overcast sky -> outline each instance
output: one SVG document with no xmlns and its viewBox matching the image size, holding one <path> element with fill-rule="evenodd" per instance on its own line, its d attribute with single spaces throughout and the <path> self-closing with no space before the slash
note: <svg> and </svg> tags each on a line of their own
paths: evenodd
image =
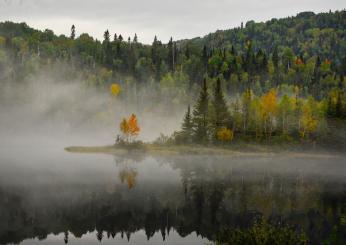
<svg viewBox="0 0 346 245">
<path fill-rule="evenodd" d="M 140 42 L 151 43 L 156 34 L 160 40 L 166 42 L 171 35 L 175 40 L 205 35 L 220 29 L 229 29 L 249 20 L 262 21 L 268 20 L 274 17 L 278 18 L 295 15 L 299 12 L 304 11 L 325 12 L 331 10 L 340 10 L 346 8 L 346 0 L 176 0 L 172 1 L 158 0 L 100 0 L 96 1 L 78 0 L 0 0 L 0 21 L 10 20 L 17 22 L 27 22 L 30 26 L 40 29 L 50 28 L 57 34 L 64 34 L 69 35 L 71 25 L 75 23 L 77 30 L 77 35 L 86 32 L 101 40 L 105 30 L 109 29 L 112 35 L 116 33 L 121 34 L 126 38 L 137 33 Z"/>
</svg>

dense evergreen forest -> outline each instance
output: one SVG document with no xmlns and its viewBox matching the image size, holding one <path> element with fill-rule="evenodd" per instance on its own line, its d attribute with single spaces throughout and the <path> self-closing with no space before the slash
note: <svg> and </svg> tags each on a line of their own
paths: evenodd
<svg viewBox="0 0 346 245">
<path fill-rule="evenodd" d="M 216 138 L 222 141 L 231 141 L 235 133 L 262 139 L 271 140 L 273 135 L 283 135 L 287 137 L 310 138 L 326 131 L 326 118 L 346 118 L 346 96 L 345 92 L 346 60 L 346 10 L 333 12 L 316 14 L 312 12 L 303 12 L 294 17 L 274 19 L 261 23 L 250 21 L 236 28 L 212 33 L 202 38 L 176 41 L 171 38 L 168 43 L 163 43 L 155 36 L 152 45 L 142 44 L 136 34 L 132 37 L 124 37 L 119 33 L 105 31 L 103 40 L 97 40 L 85 33 L 78 35 L 78 26 L 71 26 L 71 36 L 56 35 L 50 30 L 41 31 L 31 28 L 23 22 L 19 24 L 10 22 L 0 23 L 0 81 L 19 82 L 40 71 L 57 64 L 64 66 L 65 71 L 58 74 L 66 79 L 81 78 L 89 86 L 95 86 L 106 91 L 115 82 L 124 91 L 119 97 L 137 96 L 144 100 L 157 100 L 169 106 L 177 104 L 187 106 L 198 100 L 192 113 L 189 108 L 184 121 L 182 131 L 176 134 L 177 141 L 188 142 L 212 141 Z M 143 96 L 153 91 L 164 96 L 152 98 Z"/>
</svg>

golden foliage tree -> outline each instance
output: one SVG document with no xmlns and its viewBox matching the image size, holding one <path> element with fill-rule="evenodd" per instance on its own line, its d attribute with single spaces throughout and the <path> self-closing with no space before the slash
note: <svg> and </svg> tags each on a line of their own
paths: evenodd
<svg viewBox="0 0 346 245">
<path fill-rule="evenodd" d="M 233 140 L 234 136 L 234 135 L 233 131 L 225 127 L 222 128 L 217 131 L 217 139 L 220 141 L 225 142 L 229 142 Z"/>
<path fill-rule="evenodd" d="M 318 120 L 313 116 L 312 110 L 309 104 L 307 103 L 305 103 L 302 109 L 302 114 L 300 120 L 300 134 L 301 138 L 308 138 L 310 134 L 314 132 L 317 128 L 318 124 Z"/>
<path fill-rule="evenodd" d="M 135 114 L 132 114 L 129 118 L 129 119 L 124 118 L 120 124 L 120 129 L 128 142 L 131 138 L 132 137 L 138 136 L 140 131 L 140 128 L 138 124 L 137 118 Z"/>
<path fill-rule="evenodd" d="M 110 89 L 111 95 L 115 97 L 118 96 L 121 91 L 121 88 L 119 84 L 112 84 L 110 87 Z"/>
<path fill-rule="evenodd" d="M 269 137 L 270 140 L 273 131 L 274 121 L 275 117 L 277 113 L 277 106 L 278 108 L 277 101 L 277 94 L 275 89 L 271 89 L 271 90 L 266 93 L 266 94 L 262 96 L 261 101 L 263 109 L 264 128 L 265 132 Z"/>
</svg>

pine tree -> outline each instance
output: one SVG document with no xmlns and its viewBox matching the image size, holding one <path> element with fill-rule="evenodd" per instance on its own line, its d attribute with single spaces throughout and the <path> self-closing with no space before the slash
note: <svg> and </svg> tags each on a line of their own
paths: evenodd
<svg viewBox="0 0 346 245">
<path fill-rule="evenodd" d="M 339 91 L 338 91 L 336 103 L 335 108 L 335 115 L 337 118 L 341 118 L 343 113 L 343 109 L 342 100 L 341 92 Z"/>
<path fill-rule="evenodd" d="M 280 79 L 279 70 L 279 59 L 278 50 L 277 46 L 275 46 L 272 56 L 272 61 L 275 69 L 274 72 L 275 86 L 279 86 L 278 85 Z"/>
<path fill-rule="evenodd" d="M 278 69 L 279 65 L 279 61 L 278 50 L 277 45 L 274 49 L 272 56 L 272 61 L 276 70 Z"/>
<path fill-rule="evenodd" d="M 110 40 L 110 34 L 108 30 L 106 30 L 104 34 L 104 40 L 105 42 L 109 42 Z"/>
<path fill-rule="evenodd" d="M 133 40 L 134 43 L 137 43 L 138 41 L 138 37 L 136 33 L 135 34 Z"/>
<path fill-rule="evenodd" d="M 76 32 L 75 25 L 72 25 L 71 30 L 71 34 L 70 38 L 73 40 L 74 40 L 76 36 Z"/>
<path fill-rule="evenodd" d="M 207 87 L 206 80 L 204 79 L 201 91 L 196 105 L 195 106 L 193 113 L 193 123 L 194 139 L 196 143 L 207 143 L 208 139 L 208 114 L 209 96 L 207 91 Z"/>
<path fill-rule="evenodd" d="M 341 62 L 340 69 L 340 75 L 345 76 L 346 76 L 346 55 L 345 55 Z"/>
<path fill-rule="evenodd" d="M 110 34 L 108 30 L 107 29 L 104 33 L 104 41 L 102 45 L 103 45 L 104 55 L 104 61 L 105 65 L 109 67 L 109 69 L 112 65 L 112 59 L 113 53 L 112 55 L 112 50 L 110 42 Z"/>
<path fill-rule="evenodd" d="M 207 70 L 209 56 L 208 58 L 208 50 L 206 45 L 204 45 L 202 55 L 202 61 L 205 69 Z"/>
<path fill-rule="evenodd" d="M 174 69 L 174 51 L 173 42 L 173 38 L 171 37 L 169 41 L 167 46 L 168 48 L 167 64 L 169 65 L 169 68 L 172 72 Z"/>
<path fill-rule="evenodd" d="M 335 117 L 335 108 L 334 104 L 332 100 L 332 96 L 330 95 L 329 95 L 327 103 L 327 113 L 328 117 L 332 118 Z"/>
<path fill-rule="evenodd" d="M 183 139 L 185 143 L 191 143 L 193 134 L 193 125 L 190 108 L 190 105 L 189 105 L 182 124 L 182 133 Z"/>
<path fill-rule="evenodd" d="M 320 71 L 321 61 L 319 56 L 318 55 L 315 63 L 314 72 L 311 81 L 310 88 L 310 92 L 314 97 L 315 98 L 319 98 L 320 96 Z"/>
<path fill-rule="evenodd" d="M 231 128 L 231 118 L 224 96 L 223 91 L 222 93 L 221 83 L 220 79 L 218 79 L 214 90 L 214 100 L 213 98 L 214 115 L 213 126 L 216 133 L 220 128 L 225 127 Z"/>
</svg>

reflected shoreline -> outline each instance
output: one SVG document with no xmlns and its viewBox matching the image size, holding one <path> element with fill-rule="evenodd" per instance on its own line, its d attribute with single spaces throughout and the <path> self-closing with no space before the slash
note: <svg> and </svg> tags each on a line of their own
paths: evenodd
<svg viewBox="0 0 346 245">
<path fill-rule="evenodd" d="M 254 220 L 262 218 L 272 224 L 286 224 L 303 230 L 312 244 L 319 243 L 327 239 L 336 226 L 338 238 L 345 242 L 344 224 L 340 223 L 346 212 L 346 196 L 345 165 L 341 159 L 336 158 L 330 163 L 328 158 L 316 162 L 315 158 L 298 158 L 290 159 L 270 157 L 237 157 L 230 159 L 214 156 L 184 156 L 156 157 L 139 155 L 127 156 L 97 156 L 68 154 L 64 165 L 65 171 L 72 171 L 77 165 L 84 168 L 73 173 L 73 179 L 68 179 L 65 172 L 58 173 L 54 170 L 56 182 L 48 180 L 39 182 L 39 176 L 53 170 L 41 169 L 27 177 L 29 185 L 0 181 L 0 244 L 20 243 L 29 238 L 45 239 L 51 234 L 59 234 L 69 232 L 77 238 L 96 230 L 96 237 L 112 237 L 119 233 L 129 237 L 141 230 L 145 232 L 145 240 L 152 241 L 157 233 L 161 234 L 163 240 L 167 238 L 169 231 L 175 230 L 178 235 L 175 239 L 181 240 L 191 234 L 196 234 L 192 241 L 202 237 L 212 242 L 222 229 L 247 229 L 253 225 Z M 99 182 L 91 181 L 91 176 Z M 104 165 L 100 164 L 101 158 Z"/>
</svg>

